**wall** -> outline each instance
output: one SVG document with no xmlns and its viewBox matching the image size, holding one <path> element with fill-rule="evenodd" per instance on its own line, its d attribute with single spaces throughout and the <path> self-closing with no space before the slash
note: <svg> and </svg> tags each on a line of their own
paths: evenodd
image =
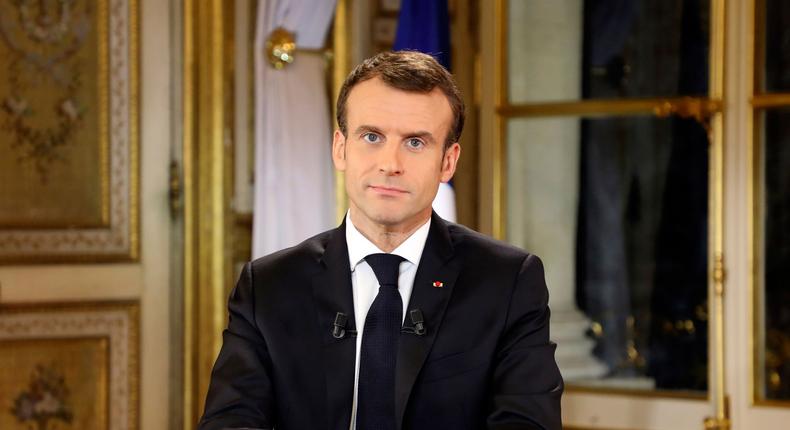
<svg viewBox="0 0 790 430">
<path fill-rule="evenodd" d="M 139 22 L 140 112 L 140 262 L 117 264 L 81 264 L 0 266 L 0 303 L 61 302 L 124 300 L 140 300 L 140 429 L 164 429 L 168 427 L 168 400 L 169 360 L 171 348 L 169 311 L 170 241 L 170 220 L 168 204 L 168 169 L 171 141 L 171 54 L 168 49 L 170 37 L 170 2 L 158 0 L 140 0 Z"/>
</svg>

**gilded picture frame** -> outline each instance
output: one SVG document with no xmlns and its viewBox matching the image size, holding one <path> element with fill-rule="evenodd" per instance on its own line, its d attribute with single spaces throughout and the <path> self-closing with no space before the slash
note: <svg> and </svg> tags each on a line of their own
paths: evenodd
<svg viewBox="0 0 790 430">
<path fill-rule="evenodd" d="M 139 424 L 139 306 L 135 301 L 109 303 L 0 305 L 0 429 L 39 429 L 64 428 L 130 430 L 137 429 Z"/>
<path fill-rule="evenodd" d="M 138 86 L 138 0 L 78 0 L 46 2 L 21 0 L 0 3 L 0 263 L 136 261 L 139 253 L 138 136 L 139 91 Z"/>
</svg>

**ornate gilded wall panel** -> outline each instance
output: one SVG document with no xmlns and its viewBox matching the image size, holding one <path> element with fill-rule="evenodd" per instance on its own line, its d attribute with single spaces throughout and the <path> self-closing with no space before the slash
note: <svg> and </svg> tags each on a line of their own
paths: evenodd
<svg viewBox="0 0 790 430">
<path fill-rule="evenodd" d="M 138 246 L 137 197 L 138 103 L 137 74 L 137 0 L 16 0 L 0 3 L 0 262 L 97 261 L 136 259 Z"/>
<path fill-rule="evenodd" d="M 138 404 L 139 308 L 136 303 L 88 303 L 73 305 L 48 305 L 0 306 L 0 404 L 0 429 L 52 428 L 107 429 L 136 429 L 138 425 Z"/>
</svg>

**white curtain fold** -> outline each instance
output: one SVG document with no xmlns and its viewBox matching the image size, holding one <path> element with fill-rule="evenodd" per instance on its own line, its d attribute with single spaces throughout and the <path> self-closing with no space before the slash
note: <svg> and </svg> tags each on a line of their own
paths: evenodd
<svg viewBox="0 0 790 430">
<path fill-rule="evenodd" d="M 434 211 L 442 218 L 448 221 L 457 222 L 456 213 L 456 205 L 455 201 L 456 199 L 454 187 L 448 183 L 440 183 L 437 193 L 432 204 Z"/>
<path fill-rule="evenodd" d="M 281 27 L 295 34 L 297 49 L 322 49 L 335 7 L 335 0 L 259 0 L 255 44 L 255 168 L 252 258 L 257 258 L 295 244 L 334 225 L 334 180 L 331 156 L 332 124 L 325 80 L 325 60 L 321 55 L 296 51 L 294 63 L 278 71 L 270 66 L 265 54 L 265 42 L 272 30 Z"/>
</svg>

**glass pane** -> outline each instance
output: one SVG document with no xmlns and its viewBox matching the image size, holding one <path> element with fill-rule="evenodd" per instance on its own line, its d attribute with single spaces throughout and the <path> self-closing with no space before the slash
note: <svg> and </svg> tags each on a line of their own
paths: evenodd
<svg viewBox="0 0 790 430">
<path fill-rule="evenodd" d="M 763 289 L 763 308 L 762 321 L 764 325 L 762 347 L 763 379 L 760 390 L 763 398 L 790 400 L 790 281 L 790 208 L 790 108 L 765 111 L 763 118 L 763 145 L 764 199 L 762 220 L 764 224 L 763 237 Z"/>
<path fill-rule="evenodd" d="M 671 118 L 637 117 L 594 118 L 556 117 L 509 120 L 507 132 L 507 240 L 542 257 L 551 294 L 552 338 L 558 343 L 557 358 L 565 379 L 574 384 L 652 390 L 706 391 L 707 387 L 707 312 L 708 142 L 705 130 L 695 121 Z"/>
<path fill-rule="evenodd" d="M 585 99 L 607 99 L 707 95 L 710 0 L 510 0 L 508 8 L 509 100 L 513 104 L 547 101 L 569 101 Z"/>
<path fill-rule="evenodd" d="M 758 22 L 757 29 L 766 28 L 764 37 L 765 43 L 765 82 L 762 89 L 766 92 L 790 92 L 790 27 L 788 23 L 790 19 L 790 3 L 786 0 L 765 0 L 765 26 Z"/>
</svg>

